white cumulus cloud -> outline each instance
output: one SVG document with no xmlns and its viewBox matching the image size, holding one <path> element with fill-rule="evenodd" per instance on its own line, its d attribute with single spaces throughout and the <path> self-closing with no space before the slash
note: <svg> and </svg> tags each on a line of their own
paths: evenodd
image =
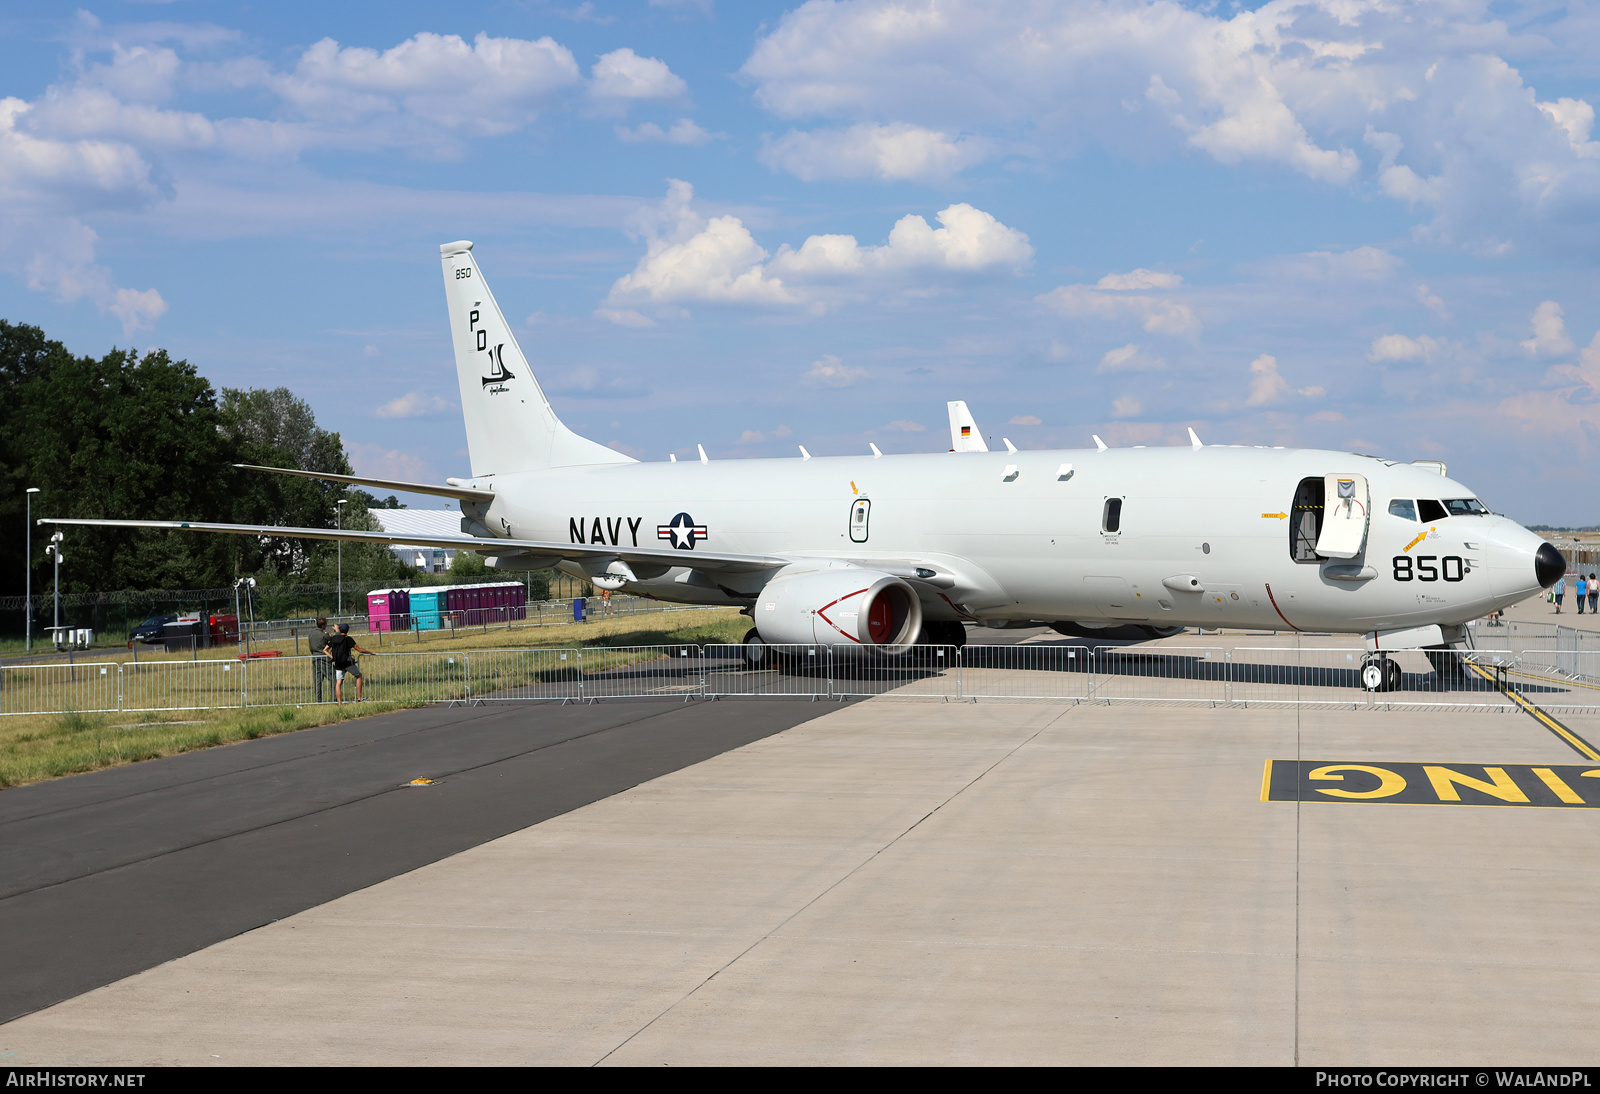
<svg viewBox="0 0 1600 1094">
<path fill-rule="evenodd" d="M 828 354 L 813 362 L 805 375 L 805 379 L 812 383 L 835 387 L 848 386 L 866 378 L 868 374 L 865 370 L 843 364 L 840 356 Z"/>
<path fill-rule="evenodd" d="M 953 204 L 937 214 L 938 229 L 914 213 L 899 219 L 884 244 L 864 247 L 851 235 L 815 235 L 804 240 L 798 249 L 783 244 L 774 255 L 760 245 L 738 216 L 703 217 L 692 207 L 693 189 L 688 183 L 672 179 L 665 202 L 639 223 L 647 238 L 646 253 L 633 270 L 615 282 L 603 308 L 618 309 L 631 303 L 657 305 L 693 302 L 822 308 L 845 295 L 910 289 L 925 292 L 940 275 L 1017 274 L 1029 264 L 1034 252 L 1026 236 L 969 204 Z"/>
<path fill-rule="evenodd" d="M 387 419 L 413 418 L 445 413 L 456 409 L 456 404 L 440 397 L 413 391 L 382 404 L 374 412 L 376 417 Z"/>
<path fill-rule="evenodd" d="M 1289 383 L 1278 372 L 1278 363 L 1274 355 L 1262 354 L 1252 361 L 1249 367 L 1252 374 L 1246 406 L 1266 406 L 1278 401 L 1290 391 Z"/>
<path fill-rule="evenodd" d="M 600 56 L 592 68 L 590 89 L 593 96 L 600 99 L 623 100 L 653 100 L 678 98 L 688 91 L 684 80 L 672 72 L 667 64 L 659 59 L 639 56 L 631 48 L 621 48 Z"/>
<path fill-rule="evenodd" d="M 1414 338 L 1399 334 L 1390 334 L 1377 337 L 1373 342 L 1367 355 L 1373 362 L 1421 360 L 1433 360 L 1443 348 L 1443 344 L 1428 336 Z"/>
<path fill-rule="evenodd" d="M 680 118 L 666 130 L 654 122 L 646 122 L 632 128 L 618 125 L 615 130 L 618 139 L 625 143 L 661 143 L 696 146 L 704 144 L 722 135 L 708 132 L 688 118 Z"/>
<path fill-rule="evenodd" d="M 781 119 L 820 120 L 840 134 L 856 126 L 903 126 L 990 142 L 1016 156 L 1047 160 L 1074 155 L 1090 142 L 1140 158 L 1186 150 L 1241 167 L 1282 167 L 1332 187 L 1375 184 L 1378 191 L 1417 210 L 1423 237 L 1493 255 L 1526 231 L 1562 243 L 1570 226 L 1591 232 L 1600 204 L 1600 142 L 1591 141 L 1592 105 L 1580 97 L 1541 101 L 1516 65 L 1523 57 L 1587 72 L 1595 40 L 1589 15 L 1557 9 L 1536 24 L 1487 4 L 1457 0 L 1271 0 L 1259 5 L 1198 5 L 1169 0 L 851 0 L 808 3 L 789 11 L 761 36 L 740 72 L 755 85 L 755 101 Z"/>
<path fill-rule="evenodd" d="M 308 47 L 291 72 L 271 78 L 272 87 L 306 118 L 348 129 L 352 124 L 376 118 L 406 116 L 449 129 L 488 134 L 506 133 L 528 124 L 565 89 L 578 84 L 582 78 L 572 52 L 549 37 L 533 40 L 497 38 L 480 32 L 470 44 L 458 36 L 422 32 L 385 51 L 362 47 L 345 47 L 327 37 Z"/>
<path fill-rule="evenodd" d="M 1563 309 L 1554 300 L 1540 303 L 1530 318 L 1532 337 L 1520 344 L 1530 355 L 1553 356 L 1569 353 L 1574 349 L 1574 343 L 1566 331 Z"/>
<path fill-rule="evenodd" d="M 885 181 L 935 181 L 945 179 L 988 156 L 988 142 L 975 138 L 950 134 L 907 123 L 880 125 L 863 123 L 844 129 L 795 130 L 765 143 L 759 159 L 770 168 L 805 180 L 870 178 Z"/>
<path fill-rule="evenodd" d="M 1139 268 L 1124 274 L 1112 273 L 1103 277 L 1093 286 L 1080 284 L 1061 286 L 1035 299 L 1064 316 L 1117 321 L 1135 318 L 1147 332 L 1171 335 L 1197 335 L 1201 328 L 1200 320 L 1189 305 L 1160 296 L 1147 295 L 1136 290 L 1155 290 L 1175 288 L 1182 285 L 1182 276 Z"/>
<path fill-rule="evenodd" d="M 1137 344 L 1129 344 L 1109 351 L 1104 355 L 1096 369 L 1097 373 L 1157 371 L 1167 368 L 1164 359 L 1143 352 L 1143 347 Z"/>
</svg>

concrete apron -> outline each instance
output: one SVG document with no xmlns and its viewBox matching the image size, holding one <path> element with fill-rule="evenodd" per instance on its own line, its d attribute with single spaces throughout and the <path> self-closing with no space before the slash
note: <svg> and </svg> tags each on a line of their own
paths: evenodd
<svg viewBox="0 0 1600 1094">
<path fill-rule="evenodd" d="M 1261 803 L 1265 758 L 1571 763 L 1575 756 L 1528 717 L 1437 713 L 930 703 L 881 698 L 840 711 L 1 1026 L 7 1064 L 730 1064 L 747 1063 L 1589 1064 L 1600 961 L 1587 920 L 1600 895 L 1594 811 Z"/>
</svg>

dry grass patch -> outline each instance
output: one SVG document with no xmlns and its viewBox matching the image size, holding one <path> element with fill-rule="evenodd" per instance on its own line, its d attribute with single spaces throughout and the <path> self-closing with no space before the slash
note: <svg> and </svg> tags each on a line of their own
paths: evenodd
<svg viewBox="0 0 1600 1094">
<path fill-rule="evenodd" d="M 23 715 L 0 720 L 0 787 L 9 787 L 342 721 L 354 717 L 385 713 L 413 704 L 397 703 L 370 703 L 359 706 L 278 707 L 149 713 L 135 712 L 87 714 Z"/>
<path fill-rule="evenodd" d="M 586 649 L 583 668 L 592 674 L 640 662 L 640 655 L 621 648 L 739 643 L 751 624 L 733 608 L 709 611 L 628 616 L 563 627 L 464 629 L 451 637 L 449 632 L 428 632 L 420 643 L 408 635 L 386 640 L 381 648 L 366 633 L 357 637 L 378 656 L 364 659 L 369 695 L 381 687 L 383 700 L 354 705 L 295 705 L 293 701 L 306 692 L 307 662 L 283 663 L 292 678 L 259 673 L 250 693 L 254 700 L 286 697 L 284 705 L 152 711 L 137 709 L 138 700 L 129 698 L 130 709 L 106 713 L 23 714 L 0 717 L 0 788 L 13 786 L 396 710 L 443 697 L 450 683 L 435 681 L 429 690 L 411 679 L 385 680 L 390 674 L 406 674 L 404 658 L 386 659 L 382 654 L 449 653 L 477 650 Z M 186 672 L 147 694 L 166 698 L 148 705 L 203 706 L 204 686 L 187 687 Z M 503 686 L 569 679 L 576 675 L 577 665 L 507 669 Z M 80 682 L 59 687 L 83 689 L 81 700 L 56 689 L 63 706 L 93 707 L 106 704 L 99 672 L 80 672 Z M 237 654 L 231 648 L 200 651 L 200 661 L 236 661 Z M 140 654 L 140 664 L 191 660 L 187 657 Z M 93 657 L 94 663 L 132 662 L 125 650 L 115 658 Z M 218 681 L 230 679 L 215 665 L 202 671 Z M 24 667 L 12 681 L 21 686 L 28 671 Z M 130 675 L 124 685 L 130 696 L 137 690 Z M 489 676 L 479 676 L 480 685 L 493 686 Z M 263 671 L 279 662 L 260 662 Z M 45 669 L 62 678 L 63 669 Z M 288 651 L 288 642 L 272 644 Z"/>
</svg>

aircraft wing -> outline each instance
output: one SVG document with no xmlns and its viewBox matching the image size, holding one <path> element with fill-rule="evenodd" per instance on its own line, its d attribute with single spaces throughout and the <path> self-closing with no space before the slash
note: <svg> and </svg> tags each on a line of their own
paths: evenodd
<svg viewBox="0 0 1600 1094">
<path fill-rule="evenodd" d="M 412 532 L 396 533 L 197 522 L 51 518 L 41 518 L 38 524 L 123 528 L 147 528 L 286 538 L 318 539 L 471 550 L 489 554 L 526 555 L 549 559 L 549 565 L 563 559 L 604 563 L 613 560 L 658 566 L 691 568 L 710 573 L 756 572 L 786 565 L 793 559 L 762 555 L 742 555 L 648 547 L 628 548 L 505 538 L 483 538 L 459 536 L 431 536 Z"/>
<path fill-rule="evenodd" d="M 260 471 L 386 489 L 466 500 L 479 499 L 491 499 L 494 495 L 492 488 L 479 488 L 463 485 L 457 480 L 451 480 L 449 485 L 439 485 L 380 479 L 350 475 L 334 474 L 254 465 L 234 464 L 236 468 Z"/>
</svg>

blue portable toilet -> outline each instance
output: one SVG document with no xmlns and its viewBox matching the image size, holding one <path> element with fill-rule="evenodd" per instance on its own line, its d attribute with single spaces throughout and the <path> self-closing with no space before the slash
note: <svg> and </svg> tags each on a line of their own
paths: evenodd
<svg viewBox="0 0 1600 1094">
<path fill-rule="evenodd" d="M 417 629 L 426 630 L 441 629 L 448 587 L 413 588 L 410 593 L 410 613 L 413 625 Z"/>
</svg>

